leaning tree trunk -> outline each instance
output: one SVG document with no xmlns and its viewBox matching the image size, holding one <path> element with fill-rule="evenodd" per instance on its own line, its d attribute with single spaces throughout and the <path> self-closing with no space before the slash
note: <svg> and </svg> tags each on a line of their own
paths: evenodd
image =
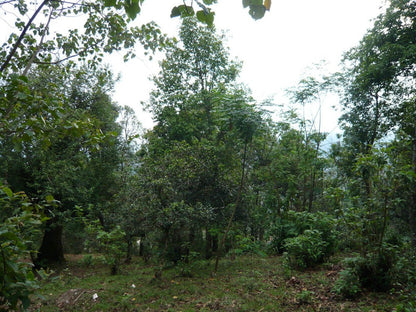
<svg viewBox="0 0 416 312">
<path fill-rule="evenodd" d="M 63 250 L 62 237 L 63 229 L 63 225 L 56 223 L 52 218 L 46 222 L 45 230 L 41 245 L 36 258 L 35 263 L 35 268 L 47 267 L 51 265 L 61 263 L 65 261 Z"/>
</svg>

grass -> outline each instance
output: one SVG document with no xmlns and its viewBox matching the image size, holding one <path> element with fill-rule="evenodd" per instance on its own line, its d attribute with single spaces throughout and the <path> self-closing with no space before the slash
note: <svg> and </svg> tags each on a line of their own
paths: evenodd
<svg viewBox="0 0 416 312">
<path fill-rule="evenodd" d="M 355 301 L 339 299 L 330 291 L 339 271 L 329 264 L 315 269 L 301 272 L 286 270 L 281 257 L 239 256 L 235 260 L 223 259 L 216 274 L 213 273 L 214 262 L 205 261 L 194 262 L 191 268 L 192 277 L 183 277 L 178 267 L 165 268 L 160 279 L 153 278 L 157 266 L 146 264 L 137 258 L 131 263 L 122 267 L 120 274 L 113 276 L 109 275 L 109 269 L 97 258 L 83 260 L 82 256 L 67 255 L 67 263 L 48 278 L 42 285 L 40 298 L 35 298 L 30 310 L 46 312 L 53 311 L 379 311 L 394 311 L 397 306 L 406 302 L 399 292 L 387 293 L 365 293 Z M 96 293 L 97 299 L 92 299 Z"/>
</svg>

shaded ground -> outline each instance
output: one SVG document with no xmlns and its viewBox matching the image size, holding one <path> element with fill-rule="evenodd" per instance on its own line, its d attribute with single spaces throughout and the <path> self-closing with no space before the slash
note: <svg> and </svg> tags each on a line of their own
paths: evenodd
<svg viewBox="0 0 416 312">
<path fill-rule="evenodd" d="M 67 255 L 67 264 L 45 281 L 42 290 L 43 299 L 36 299 L 30 311 L 209 311 L 385 311 L 395 311 L 398 305 L 407 301 L 398 290 L 391 293 L 365 293 L 358 299 L 354 301 L 343 300 L 335 296 L 331 291 L 332 286 L 337 277 L 340 266 L 328 264 L 317 269 L 304 272 L 291 271 L 284 268 L 280 257 L 263 258 L 255 256 L 240 257 L 233 261 L 229 259 L 222 260 L 217 274 L 212 274 L 214 264 L 206 261 L 195 263 L 188 267 L 165 269 L 161 279 L 154 279 L 155 267 L 137 260 L 123 267 L 120 275 L 109 276 L 109 270 L 98 258 L 86 262 L 82 256 Z M 193 277 L 183 277 L 184 272 Z"/>
</svg>

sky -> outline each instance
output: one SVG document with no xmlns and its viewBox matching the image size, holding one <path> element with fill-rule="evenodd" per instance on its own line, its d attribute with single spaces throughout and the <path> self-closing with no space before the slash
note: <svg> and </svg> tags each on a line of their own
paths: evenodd
<svg viewBox="0 0 416 312">
<path fill-rule="evenodd" d="M 227 37 L 225 44 L 230 50 L 231 57 L 242 61 L 243 65 L 239 81 L 245 84 L 251 89 L 253 97 L 259 102 L 272 97 L 277 104 L 284 104 L 287 108 L 289 101 L 284 90 L 296 86 L 298 82 L 308 74 L 308 68 L 313 68 L 314 64 L 326 60 L 328 72 L 337 70 L 343 53 L 357 44 L 365 33 L 372 25 L 372 20 L 381 13 L 386 0 L 272 0 L 271 10 L 261 19 L 256 21 L 249 16 L 248 9 L 243 8 L 241 0 L 218 0 L 218 4 L 214 5 L 215 17 L 214 23 L 217 29 L 226 31 Z M 158 57 L 151 61 L 139 51 L 143 49 L 138 45 L 138 56 L 125 64 L 122 60 L 122 53 L 115 53 L 105 59 L 115 73 L 120 75 L 120 81 L 116 84 L 113 99 L 120 105 L 128 105 L 134 109 L 144 128 L 150 129 L 153 125 L 151 114 L 143 112 L 141 103 L 148 100 L 149 94 L 153 87 L 150 78 L 159 72 Z M 180 18 L 170 18 L 170 12 L 173 6 L 182 4 L 182 0 L 145 0 L 141 11 L 134 22 L 137 26 L 154 20 L 158 24 L 163 32 L 171 36 L 176 36 L 180 25 Z M 331 107 L 337 107 L 337 97 L 329 96 L 322 100 L 322 130 L 329 133 L 338 132 L 337 123 L 340 111 Z M 2 43 L 7 38 L 11 29 L 6 29 L 5 17 L 0 20 L 0 37 Z M 310 117 L 316 115 L 316 106 L 308 108 Z"/>
<path fill-rule="evenodd" d="M 372 24 L 372 20 L 381 13 L 384 0 L 273 0 L 271 9 L 264 18 L 256 21 L 249 16 L 248 9 L 244 9 L 239 0 L 220 0 L 213 8 L 215 12 L 215 25 L 217 29 L 227 31 L 227 41 L 225 45 L 229 47 L 231 55 L 244 63 L 239 80 L 250 88 L 255 99 L 260 102 L 266 99 L 273 98 L 276 103 L 288 106 L 288 100 L 285 90 L 294 86 L 307 75 L 310 68 L 322 61 L 326 61 L 328 71 L 337 71 L 343 53 L 357 44 Z M 113 55 L 109 60 L 114 71 L 122 76 L 116 87 L 114 98 L 120 105 L 128 105 L 134 108 L 144 128 L 151 128 L 153 124 L 150 115 L 141 109 L 141 101 L 147 101 L 153 83 L 148 79 L 159 71 L 158 62 L 139 55 L 137 58 L 124 64 L 120 55 Z M 182 1 L 167 1 L 160 5 L 160 1 L 146 0 L 141 13 L 135 22 L 139 24 L 153 20 L 160 25 L 162 31 L 172 36 L 176 35 L 181 19 L 169 17 L 171 8 Z M 329 133 L 339 132 L 337 121 L 341 111 L 337 107 L 337 97 L 329 96 L 322 100 L 322 130 Z M 316 115 L 316 107 L 311 107 L 310 115 Z"/>
</svg>

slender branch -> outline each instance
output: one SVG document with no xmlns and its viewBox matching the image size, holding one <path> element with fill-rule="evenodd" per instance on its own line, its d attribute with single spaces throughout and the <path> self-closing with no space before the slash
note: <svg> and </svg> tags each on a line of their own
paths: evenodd
<svg viewBox="0 0 416 312">
<path fill-rule="evenodd" d="M 9 64 L 12 58 L 16 52 L 24 37 L 31 24 L 32 24 L 34 20 L 38 14 L 42 9 L 48 1 L 49 0 L 44 0 L 40 5 L 36 11 L 34 13 L 26 25 L 15 44 L 7 57 L 5 61 L 2 65 L 0 69 L 0 73 L 2 73 L 6 68 Z"/>
<path fill-rule="evenodd" d="M 37 61 L 33 62 L 36 64 L 45 65 L 56 65 L 61 63 L 72 58 L 77 57 L 80 55 L 78 54 L 73 54 L 75 55 L 71 55 L 62 59 L 57 60 L 52 62 L 47 62 Z"/>
<path fill-rule="evenodd" d="M 17 1 L 15 0 L 8 0 L 0 2 L 0 6 L 6 4 L 11 3 Z"/>
<path fill-rule="evenodd" d="M 42 47 L 44 39 L 48 30 L 49 26 L 51 20 L 53 15 L 54 9 L 52 8 L 49 15 L 47 22 L 43 30 L 42 36 L 40 41 L 38 45 L 33 53 L 31 57 L 26 65 L 25 70 L 24 68 L 23 75 L 25 76 L 29 70 L 34 61 L 36 57 L 40 51 Z"/>
</svg>

